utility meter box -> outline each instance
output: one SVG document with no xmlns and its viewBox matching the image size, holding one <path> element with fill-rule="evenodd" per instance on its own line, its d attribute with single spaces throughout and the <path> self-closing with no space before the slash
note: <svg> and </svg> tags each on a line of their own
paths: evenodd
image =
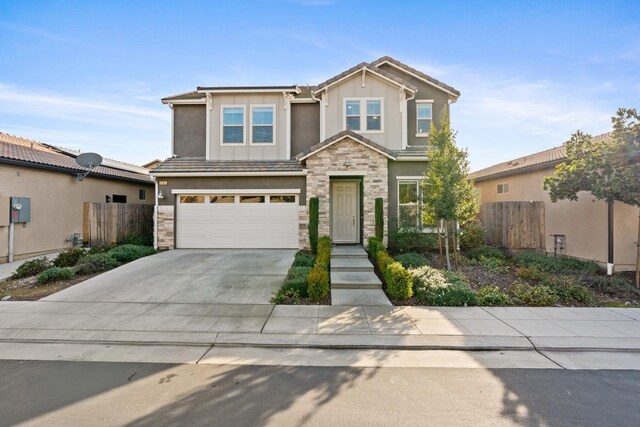
<svg viewBox="0 0 640 427">
<path fill-rule="evenodd" d="M 10 199 L 10 223 L 25 223 L 30 222 L 30 198 L 12 197 Z"/>
</svg>

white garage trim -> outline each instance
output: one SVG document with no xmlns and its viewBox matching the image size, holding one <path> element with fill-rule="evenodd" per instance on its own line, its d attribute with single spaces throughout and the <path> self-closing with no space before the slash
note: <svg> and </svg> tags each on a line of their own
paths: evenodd
<svg viewBox="0 0 640 427">
<path fill-rule="evenodd" d="M 172 190 L 176 197 L 176 248 L 298 248 L 300 189 L 286 190 L 245 189 L 241 190 L 186 190 Z M 277 197 L 280 203 L 272 203 L 272 197 Z M 222 196 L 227 202 L 213 196 Z M 285 200 L 282 196 L 289 196 Z"/>
<path fill-rule="evenodd" d="M 209 194 L 213 195 L 226 194 L 275 194 L 279 195 L 286 194 L 300 194 L 301 190 L 299 189 L 230 189 L 174 189 L 170 192 L 173 194 Z"/>
</svg>

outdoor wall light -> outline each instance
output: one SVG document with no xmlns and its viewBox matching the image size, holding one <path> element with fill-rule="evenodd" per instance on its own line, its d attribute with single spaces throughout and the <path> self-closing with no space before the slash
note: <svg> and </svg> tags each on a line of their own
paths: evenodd
<svg viewBox="0 0 640 427">
<path fill-rule="evenodd" d="M 157 198 L 160 199 L 164 199 L 164 195 L 162 190 L 161 189 L 158 193 Z"/>
<path fill-rule="evenodd" d="M 346 160 L 343 165 L 346 167 L 350 167 L 351 165 L 351 164 L 350 160 Z"/>
</svg>

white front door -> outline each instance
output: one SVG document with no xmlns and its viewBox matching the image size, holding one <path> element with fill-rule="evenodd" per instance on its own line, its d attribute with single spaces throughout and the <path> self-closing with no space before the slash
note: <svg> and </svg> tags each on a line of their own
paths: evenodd
<svg viewBox="0 0 640 427">
<path fill-rule="evenodd" d="M 358 243 L 358 225 L 359 221 L 358 206 L 358 183 L 351 181 L 336 181 L 332 183 L 332 240 L 336 243 Z"/>
</svg>

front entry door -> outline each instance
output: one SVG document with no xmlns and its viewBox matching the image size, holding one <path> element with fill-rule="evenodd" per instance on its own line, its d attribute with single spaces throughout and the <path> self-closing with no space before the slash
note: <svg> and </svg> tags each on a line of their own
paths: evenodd
<svg viewBox="0 0 640 427">
<path fill-rule="evenodd" d="M 332 240 L 336 243 L 358 243 L 358 232 L 357 234 L 359 220 L 358 207 L 358 183 L 351 181 L 336 181 L 332 183 L 332 207 L 333 215 Z"/>
</svg>

